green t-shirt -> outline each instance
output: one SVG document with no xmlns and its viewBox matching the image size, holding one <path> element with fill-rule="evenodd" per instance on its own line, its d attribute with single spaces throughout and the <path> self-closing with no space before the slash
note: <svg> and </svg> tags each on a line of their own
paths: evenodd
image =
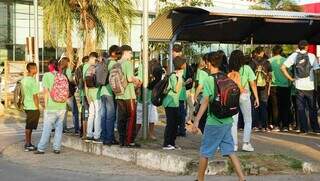
<svg viewBox="0 0 320 181">
<path fill-rule="evenodd" d="M 110 84 L 105 85 L 107 86 L 103 86 L 102 85 L 100 94 L 101 96 L 104 95 L 109 96 L 113 96 L 112 88 L 111 88 Z M 108 70 L 110 73 L 110 71 L 113 66 L 113 65 L 117 63 L 115 60 L 111 59 L 107 60 L 110 61 L 108 66 Z"/>
<path fill-rule="evenodd" d="M 51 99 L 50 92 L 53 86 L 54 82 L 55 74 L 50 72 L 48 72 L 43 75 L 42 83 L 43 81 L 43 87 L 49 90 L 49 94 L 46 107 L 45 106 L 46 111 L 54 111 L 65 110 L 66 108 L 66 103 L 61 103 L 55 102 Z"/>
<path fill-rule="evenodd" d="M 179 96 L 179 100 L 182 101 L 186 101 L 187 99 L 187 92 L 186 87 L 184 84 L 181 88 L 181 91 Z M 183 77 L 187 76 L 186 75 L 186 68 L 183 73 Z M 185 79 L 184 81 L 186 81 Z"/>
<path fill-rule="evenodd" d="M 272 72 L 272 86 L 287 87 L 289 87 L 289 82 L 287 78 L 284 75 L 281 70 L 282 63 L 283 64 L 286 60 L 285 58 L 279 55 L 277 56 L 275 56 L 269 59 L 270 64 L 271 62 Z"/>
<path fill-rule="evenodd" d="M 252 81 L 256 80 L 256 76 L 254 72 L 250 66 L 246 65 L 245 65 L 241 67 L 239 71 L 241 82 L 242 87 L 243 87 L 248 91 L 250 92 L 250 81 Z"/>
<path fill-rule="evenodd" d="M 210 114 L 210 102 L 208 106 L 207 121 L 206 125 L 223 125 L 232 124 L 233 120 L 232 117 L 225 118 L 223 119 L 219 119 L 215 117 L 211 112 Z M 214 98 L 214 90 L 215 92 L 214 80 L 213 76 L 208 76 L 204 85 L 204 88 L 203 93 L 204 97 L 209 97 L 209 100 Z"/>
<path fill-rule="evenodd" d="M 37 109 L 34 102 L 33 95 L 35 95 L 39 93 L 39 84 L 34 77 L 29 76 L 25 76 L 21 81 L 23 94 L 24 96 L 23 104 L 24 102 L 24 109 L 27 110 L 37 110 Z"/>
<path fill-rule="evenodd" d="M 199 69 L 197 70 L 196 81 L 198 81 L 198 84 L 203 86 L 206 79 L 207 79 L 208 75 L 209 74 L 205 71 L 201 69 Z"/>
<path fill-rule="evenodd" d="M 99 88 L 88 88 L 88 94 L 86 96 L 90 99 L 94 101 L 100 99 L 100 97 Z M 85 63 L 83 67 L 83 77 L 85 81 L 85 77 L 90 66 L 88 63 Z"/>
<path fill-rule="evenodd" d="M 163 103 L 162 103 L 164 107 L 179 107 L 179 98 L 181 93 L 181 89 L 177 92 L 174 91 L 178 82 L 178 78 L 176 74 L 171 74 L 169 78 L 169 82 L 168 87 L 169 91 L 165 98 L 164 97 Z"/>
<path fill-rule="evenodd" d="M 135 99 L 136 99 L 136 97 L 134 83 L 130 82 L 132 83 L 128 83 L 127 87 L 126 87 L 123 95 L 117 96 L 116 95 L 116 99 L 126 100 Z M 134 77 L 134 66 L 132 61 L 130 60 L 119 60 L 123 62 L 121 65 L 123 73 L 127 80 L 130 77 Z"/>
</svg>

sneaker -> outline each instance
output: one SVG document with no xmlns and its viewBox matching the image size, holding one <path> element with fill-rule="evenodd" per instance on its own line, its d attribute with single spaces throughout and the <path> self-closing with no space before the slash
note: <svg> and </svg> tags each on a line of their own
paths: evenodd
<svg viewBox="0 0 320 181">
<path fill-rule="evenodd" d="M 280 129 L 278 127 L 274 127 L 276 128 L 272 129 L 273 132 L 280 132 Z"/>
<path fill-rule="evenodd" d="M 100 144 L 104 143 L 103 142 L 100 138 L 96 139 L 93 139 L 93 143 Z"/>
<path fill-rule="evenodd" d="M 53 153 L 56 154 L 60 154 L 60 150 L 53 150 Z"/>
<path fill-rule="evenodd" d="M 27 145 L 24 146 L 24 151 L 27 152 L 32 151 L 36 151 L 37 149 L 37 147 L 31 144 Z"/>
<path fill-rule="evenodd" d="M 129 148 L 141 148 L 141 145 L 137 143 L 130 143 L 130 144 L 126 146 Z"/>
<path fill-rule="evenodd" d="M 175 147 L 171 145 L 166 145 L 168 146 L 165 146 L 161 149 L 166 150 L 175 150 Z"/>
<path fill-rule="evenodd" d="M 92 137 L 87 137 L 83 140 L 86 142 L 90 142 L 94 140 Z"/>
<path fill-rule="evenodd" d="M 234 145 L 234 151 L 237 152 L 238 150 L 238 145 Z"/>
<path fill-rule="evenodd" d="M 46 152 L 37 150 L 33 153 L 36 154 L 44 154 Z"/>
<path fill-rule="evenodd" d="M 286 127 L 285 129 L 284 127 L 283 132 L 288 132 L 289 131 Z"/>
<path fill-rule="evenodd" d="M 250 143 L 244 143 L 242 147 L 242 150 L 248 152 L 253 152 L 254 150 L 254 149 Z"/>
</svg>

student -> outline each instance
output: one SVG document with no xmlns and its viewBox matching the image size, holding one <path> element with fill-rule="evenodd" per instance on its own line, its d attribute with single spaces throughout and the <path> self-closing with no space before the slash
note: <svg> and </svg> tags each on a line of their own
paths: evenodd
<svg viewBox="0 0 320 181">
<path fill-rule="evenodd" d="M 251 94 L 250 87 L 252 91 L 254 99 L 254 106 L 257 107 L 259 106 L 259 99 L 257 91 L 256 82 L 255 84 L 256 77 L 252 69 L 247 65 L 245 65 L 245 58 L 243 52 L 239 50 L 236 50 L 231 53 L 229 60 L 229 71 L 230 69 L 229 78 L 234 73 L 239 75 L 239 81 L 235 81 L 238 85 L 241 91 L 239 102 L 241 112 L 243 116 L 244 124 L 243 141 L 242 150 L 250 152 L 255 151 L 250 142 L 252 126 L 252 115 L 251 100 L 250 98 Z M 238 151 L 238 122 L 239 114 L 233 116 L 232 134 L 234 143 L 234 151 Z"/>
<path fill-rule="evenodd" d="M 201 103 L 202 105 L 203 99 L 203 91 L 205 80 L 206 80 L 208 76 L 207 63 L 208 58 L 208 54 L 205 54 L 200 62 L 198 66 L 197 75 L 196 73 L 195 87 L 196 91 L 195 92 L 194 98 L 196 105 L 196 114 L 198 113 Z M 199 123 L 199 128 L 202 134 L 204 131 L 207 117 L 206 116 L 207 114 L 205 113 L 202 117 Z"/>
<path fill-rule="evenodd" d="M 128 84 L 125 88 L 123 95 L 117 95 L 116 98 L 118 113 L 118 128 L 120 147 L 140 147 L 140 144 L 135 143 L 136 131 L 136 101 L 135 86 L 139 86 L 141 83 L 134 75 L 134 64 L 132 60 L 132 48 L 126 44 L 121 47 L 121 58 L 118 62 L 121 64 L 122 72 L 127 80 Z"/>
<path fill-rule="evenodd" d="M 34 76 L 37 74 L 37 65 L 34 63 L 28 63 L 26 69 L 27 67 L 27 76 L 26 76 L 21 80 L 23 96 L 24 100 L 23 101 L 24 109 L 26 113 L 26 117 L 25 138 L 25 143 L 24 147 L 25 151 L 35 151 L 36 147 L 31 143 L 32 137 L 32 131 L 37 129 L 38 124 L 40 115 L 39 106 L 39 84 L 36 80 Z"/>
<path fill-rule="evenodd" d="M 281 70 L 281 67 L 283 63 L 284 63 L 286 59 L 282 56 L 281 57 L 282 51 L 282 47 L 278 45 L 276 45 L 273 49 L 273 57 L 269 59 L 270 64 L 271 62 L 272 70 L 272 85 L 270 95 L 271 99 L 272 107 L 269 107 L 272 109 L 273 125 L 274 127 L 275 125 L 274 131 L 280 131 L 280 127 L 282 131 L 287 132 L 289 128 L 289 116 L 290 112 L 291 96 L 290 98 L 291 92 L 289 87 L 290 85 L 288 79 L 286 78 Z"/>
<path fill-rule="evenodd" d="M 88 121 L 89 113 L 89 105 L 86 97 L 85 92 L 83 69 L 84 65 L 88 64 L 89 58 L 88 56 L 84 56 L 82 59 L 82 64 L 77 67 L 75 73 L 75 79 L 76 85 L 79 91 L 80 102 L 81 108 L 81 114 L 80 118 L 81 122 L 81 127 L 80 136 L 82 139 L 86 139 L 87 121 Z"/>
<path fill-rule="evenodd" d="M 204 100 L 196 117 L 194 123 L 192 130 L 193 134 L 198 132 L 198 125 L 202 116 L 209 107 L 207 118 L 207 121 L 201 143 L 200 153 L 200 157 L 197 181 L 204 181 L 205 177 L 205 173 L 208 163 L 208 159 L 213 156 L 218 148 L 219 147 L 222 155 L 230 158 L 234 168 L 238 176 L 240 181 L 245 180 L 244 175 L 241 169 L 240 161 L 234 152 L 234 144 L 231 133 L 231 129 L 233 120 L 231 116 L 223 119 L 219 119 L 214 116 L 210 111 L 209 104 L 209 98 L 215 95 L 216 90 L 213 76 L 208 76 L 203 90 Z M 217 52 L 209 53 L 208 60 L 208 69 L 210 70 L 210 74 L 215 74 L 220 72 L 219 68 L 221 64 L 221 59 Z"/>
<path fill-rule="evenodd" d="M 87 125 L 87 137 L 86 141 L 92 141 L 95 143 L 102 143 L 102 141 L 100 137 L 101 135 L 101 102 L 99 94 L 99 88 L 98 88 L 94 85 L 95 86 L 88 85 L 88 81 L 85 81 L 85 92 L 89 105 L 89 113 Z M 98 60 L 98 53 L 96 52 L 91 52 L 89 55 L 89 59 L 88 64 L 85 64 L 83 68 L 83 73 L 86 80 L 89 76 L 95 76 L 95 66 Z"/>
<path fill-rule="evenodd" d="M 42 80 L 43 84 L 44 92 L 44 101 L 45 101 L 43 121 L 43 129 L 41 137 L 35 154 L 44 154 L 44 152 L 47 147 L 52 129 L 53 127 L 55 131 L 53 142 L 53 152 L 56 154 L 60 154 L 63 128 L 63 121 L 66 111 L 66 102 L 55 102 L 51 96 L 51 90 L 53 89 L 55 81 L 55 77 L 63 73 L 61 72 L 67 68 L 67 62 L 62 61 L 58 65 L 58 61 L 54 59 L 49 61 L 49 72 L 45 73 Z"/>
<path fill-rule="evenodd" d="M 64 57 L 59 61 L 64 61 L 68 62 L 68 66 L 64 72 L 63 72 L 66 77 L 68 78 L 69 84 L 69 97 L 67 103 L 67 107 L 71 110 L 72 114 L 72 118 L 74 129 L 74 134 L 78 135 L 80 131 L 79 120 L 79 112 L 78 107 L 75 96 L 74 96 L 76 89 L 75 81 L 74 80 L 72 75 L 72 71 L 70 67 L 70 60 L 68 57 Z M 64 119 L 64 123 L 63 128 L 64 126 L 64 132 L 65 132 L 69 131 L 67 127 L 67 112 L 66 115 Z"/>
<path fill-rule="evenodd" d="M 319 65 L 317 59 L 314 54 L 307 52 L 308 48 L 308 41 L 303 40 L 298 43 L 298 50 L 287 58 L 287 59 L 283 64 L 281 68 L 282 71 L 289 81 L 293 82 L 297 90 L 296 100 L 298 116 L 298 120 L 300 124 L 301 133 L 308 133 L 309 131 L 308 120 L 306 114 L 306 110 L 310 111 L 309 112 L 309 118 L 312 130 L 316 133 L 320 134 L 320 130 L 317 115 L 317 108 L 314 89 L 314 76 L 313 69 Z M 289 74 L 287 69 L 294 66 L 293 70 L 294 72 L 294 78 Z"/>
<path fill-rule="evenodd" d="M 102 86 L 100 94 L 101 96 L 101 105 L 102 103 L 101 112 L 101 125 L 102 129 L 101 136 L 104 145 L 109 145 L 109 146 L 117 144 L 120 144 L 116 140 L 114 134 L 114 128 L 116 120 L 116 115 L 115 98 L 112 91 L 110 84 L 109 83 L 105 86 Z M 116 64 L 121 55 L 120 48 L 120 47 L 116 45 L 112 45 L 109 49 L 109 56 L 110 56 L 106 62 L 106 65 L 109 72 L 114 64 Z"/>
<path fill-rule="evenodd" d="M 256 83 L 258 92 L 259 102 L 259 107 L 255 107 L 253 113 L 253 117 L 259 124 L 259 129 L 262 131 L 267 131 L 268 113 L 268 108 L 267 110 L 268 102 L 268 98 L 270 94 L 272 72 L 272 69 L 270 63 L 265 57 L 265 53 L 263 47 L 257 47 L 255 50 L 255 57 L 249 64 L 249 65 L 255 73 L 256 77 Z"/>
<path fill-rule="evenodd" d="M 163 105 L 165 109 L 166 119 L 167 117 L 167 123 L 165 128 L 164 137 L 163 149 L 165 150 L 169 150 L 180 149 L 175 143 L 176 138 L 177 134 L 178 123 L 180 115 L 179 114 L 179 98 L 182 90 L 183 82 L 183 73 L 186 66 L 186 59 L 182 57 L 178 56 L 176 57 L 175 57 L 173 62 L 175 70 L 174 73 L 171 74 L 169 78 L 169 83 L 168 87 L 169 91 L 163 101 Z"/>
</svg>

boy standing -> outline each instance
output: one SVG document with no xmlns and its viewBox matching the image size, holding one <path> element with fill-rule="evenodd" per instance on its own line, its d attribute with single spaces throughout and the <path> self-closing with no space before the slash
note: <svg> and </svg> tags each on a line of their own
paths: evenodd
<svg viewBox="0 0 320 181">
<path fill-rule="evenodd" d="M 118 127 L 120 147 L 125 147 L 123 146 L 132 147 L 140 147 L 140 144 L 135 143 L 136 131 L 136 101 L 135 86 L 141 84 L 139 80 L 134 77 L 134 64 L 132 60 L 132 48 L 126 44 L 121 47 L 122 56 L 120 60 L 118 61 L 121 65 L 122 72 L 128 84 L 127 84 L 122 95 L 116 95 L 116 99 L 118 111 Z"/>
<path fill-rule="evenodd" d="M 167 122 L 164 134 L 164 138 L 163 149 L 168 150 L 181 149 L 175 145 L 176 135 L 177 137 L 178 122 L 180 117 L 179 112 L 179 99 L 181 92 L 183 84 L 183 72 L 186 66 L 186 59 L 182 57 L 178 56 L 179 57 L 175 57 L 173 62 L 174 64 L 175 72 L 170 75 L 169 79 L 168 88 L 169 92 L 168 93 L 164 99 L 162 105 L 164 105 Z"/>
<path fill-rule="evenodd" d="M 25 113 L 26 111 L 26 117 L 25 138 L 25 145 L 24 147 L 25 151 L 35 151 L 36 147 L 31 143 L 32 134 L 32 130 L 38 129 L 37 128 L 40 115 L 39 106 L 39 84 L 36 80 L 34 76 L 37 74 L 37 67 L 35 63 L 28 63 L 26 68 L 27 68 L 28 73 L 27 74 L 21 81 L 24 98 L 23 102 Z"/>
<path fill-rule="evenodd" d="M 208 109 L 207 121 L 202 139 L 200 151 L 200 160 L 198 172 L 198 181 L 204 181 L 205 173 L 208 163 L 208 158 L 212 157 L 215 153 L 218 147 L 220 147 L 221 153 L 224 156 L 228 156 L 231 160 L 238 176 L 240 181 L 245 180 L 241 169 L 240 162 L 238 158 L 234 153 L 234 144 L 233 139 L 231 134 L 231 130 L 233 119 L 230 117 L 219 119 L 214 115 L 210 112 L 209 99 L 216 95 L 215 91 L 217 91 L 214 82 L 215 81 L 213 76 L 208 76 L 204 85 L 203 95 L 204 99 L 196 118 L 192 128 L 193 133 L 198 133 L 198 126 L 202 116 L 206 111 Z M 221 59 L 218 53 L 214 52 L 208 55 L 208 69 L 210 70 L 210 74 L 216 74 L 220 72 L 219 68 L 221 64 Z"/>
</svg>

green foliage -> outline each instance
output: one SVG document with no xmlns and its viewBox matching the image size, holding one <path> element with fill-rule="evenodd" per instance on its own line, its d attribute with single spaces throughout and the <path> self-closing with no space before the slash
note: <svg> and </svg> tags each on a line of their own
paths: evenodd
<svg viewBox="0 0 320 181">
<path fill-rule="evenodd" d="M 274 10 L 291 11 L 302 11 L 301 5 L 300 7 L 295 1 L 291 0 L 260 0 L 256 5 L 252 6 L 251 5 L 251 9 L 262 10 Z"/>
</svg>

